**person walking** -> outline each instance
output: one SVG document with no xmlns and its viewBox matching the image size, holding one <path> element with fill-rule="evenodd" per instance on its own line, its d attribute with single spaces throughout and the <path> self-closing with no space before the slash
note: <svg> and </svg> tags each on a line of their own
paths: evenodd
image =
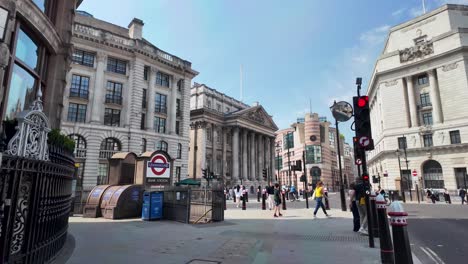
<svg viewBox="0 0 468 264">
<path fill-rule="evenodd" d="M 235 192 L 236 202 L 237 204 L 236 206 L 238 209 L 241 201 L 241 190 L 239 185 L 237 185 L 237 186 L 234 192 Z"/>
<path fill-rule="evenodd" d="M 269 210 L 275 209 L 274 208 L 274 189 L 275 189 L 273 184 L 271 184 L 271 185 L 267 187 L 268 203 Z"/>
<path fill-rule="evenodd" d="M 276 183 L 274 189 L 274 200 L 275 206 L 274 213 L 274 217 L 283 216 L 280 211 L 281 198 L 280 193 L 279 185 L 280 184 Z"/>
<path fill-rule="evenodd" d="M 353 215 L 353 230 L 354 232 L 358 232 L 360 228 L 360 221 L 358 208 L 356 202 L 356 196 L 355 185 L 356 185 L 354 182 L 350 184 L 350 188 L 348 192 L 350 202 L 349 206 L 351 211 Z"/>
<path fill-rule="evenodd" d="M 444 198 L 445 202 L 451 204 L 451 199 L 450 194 L 447 189 L 448 188 L 444 188 Z"/>
<path fill-rule="evenodd" d="M 317 212 L 320 207 L 321 207 L 323 211 L 326 216 L 330 216 L 331 215 L 327 214 L 325 207 L 322 201 L 323 197 L 323 182 L 321 181 L 319 181 L 315 190 L 315 194 L 316 206 L 314 212 L 314 217 L 316 217 Z"/>
<path fill-rule="evenodd" d="M 466 196 L 467 193 L 465 189 L 461 188 L 460 187 L 459 196 L 460 196 L 462 201 L 462 205 L 465 204 L 465 200 Z"/>
<path fill-rule="evenodd" d="M 360 225 L 361 225 L 358 231 L 361 235 L 368 235 L 367 209 L 365 201 L 365 197 L 366 193 L 365 190 L 365 186 L 363 182 L 360 177 L 356 177 L 356 183 L 354 188 L 355 192 L 356 201 L 360 219 Z"/>
</svg>

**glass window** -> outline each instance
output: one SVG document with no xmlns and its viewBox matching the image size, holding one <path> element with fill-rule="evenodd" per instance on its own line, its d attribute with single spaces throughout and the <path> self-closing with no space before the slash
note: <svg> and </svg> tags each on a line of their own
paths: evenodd
<svg viewBox="0 0 468 264">
<path fill-rule="evenodd" d="M 107 138 L 101 142 L 100 150 L 105 150 L 120 151 L 121 149 L 121 145 L 119 141 L 117 139 L 113 138 Z"/>
<path fill-rule="evenodd" d="M 20 30 L 19 32 L 16 49 L 15 54 L 16 58 L 20 59 L 23 62 L 32 69 L 36 71 L 37 71 L 36 67 L 37 67 L 39 56 L 39 47 L 24 31 Z"/>
<path fill-rule="evenodd" d="M 17 113 L 29 108 L 29 107 L 35 98 L 35 94 L 34 90 L 35 80 L 32 75 L 19 66 L 15 64 L 13 68 L 12 78 L 10 83 L 10 87 L 7 107 L 6 112 L 6 116 L 11 119 L 15 118 Z"/>
<path fill-rule="evenodd" d="M 167 142 L 163 141 L 158 141 L 156 148 L 157 150 L 161 150 L 167 152 L 168 150 L 168 146 Z"/>
<path fill-rule="evenodd" d="M 176 181 L 179 182 L 181 181 L 181 167 L 177 166 L 176 168 L 176 172 L 174 173 L 176 173 L 175 178 L 176 176 Z"/>
<path fill-rule="evenodd" d="M 169 87 L 169 83 L 170 75 L 161 72 L 157 72 L 156 79 L 156 84 L 160 86 L 167 87 Z"/>
<path fill-rule="evenodd" d="M 113 126 L 120 126 L 120 110 L 116 109 L 105 108 L 104 121 L 104 125 Z"/>
<path fill-rule="evenodd" d="M 179 117 L 181 116 L 181 106 L 180 101 L 181 103 L 180 99 L 176 99 L 176 116 Z"/>
<path fill-rule="evenodd" d="M 144 66 L 144 80 L 148 80 L 150 69 L 150 67 L 148 66 Z"/>
<path fill-rule="evenodd" d="M 424 93 L 420 94 L 421 107 L 431 106 L 430 96 L 429 93 Z"/>
<path fill-rule="evenodd" d="M 87 105 L 71 103 L 69 104 L 67 120 L 70 122 L 84 122 L 86 121 L 86 117 Z"/>
<path fill-rule="evenodd" d="M 108 164 L 106 163 L 99 163 L 98 170 L 98 172 L 97 185 L 101 185 L 109 183 L 108 182 L 107 176 L 108 174 Z"/>
<path fill-rule="evenodd" d="M 276 168 L 277 170 L 279 166 L 280 171 L 283 167 L 283 160 L 282 156 L 276 156 Z"/>
<path fill-rule="evenodd" d="M 166 123 L 166 119 L 164 118 L 158 117 L 154 117 L 154 128 L 156 132 L 161 133 L 165 133 Z"/>
<path fill-rule="evenodd" d="M 433 145 L 432 134 L 425 134 L 427 135 L 423 135 L 424 147 L 432 147 Z"/>
<path fill-rule="evenodd" d="M 143 113 L 141 114 L 140 129 L 143 130 L 145 129 L 146 115 L 147 114 Z"/>
<path fill-rule="evenodd" d="M 309 164 L 315 164 L 320 163 L 322 162 L 321 155 L 321 146 L 319 145 L 307 145 L 306 148 L 306 163 Z"/>
<path fill-rule="evenodd" d="M 220 112 L 221 112 L 221 105 L 219 104 L 217 104 L 217 111 Z"/>
<path fill-rule="evenodd" d="M 126 73 L 126 61 L 120 60 L 115 58 L 109 57 L 107 61 L 107 71 L 125 75 Z"/>
<path fill-rule="evenodd" d="M 177 135 L 180 135 L 180 121 L 176 121 L 176 125 L 175 130 L 177 131 L 175 131 Z"/>
<path fill-rule="evenodd" d="M 185 80 L 181 79 L 177 82 L 177 86 L 179 92 L 180 91 L 184 88 L 184 81 Z"/>
<path fill-rule="evenodd" d="M 294 148 L 294 137 L 293 133 L 288 133 L 284 135 L 284 141 L 283 139 L 284 145 L 283 149 L 292 148 Z"/>
<path fill-rule="evenodd" d="M 121 105 L 122 103 L 122 83 L 118 83 L 110 81 L 107 81 L 106 96 L 106 103 L 109 103 Z"/>
<path fill-rule="evenodd" d="M 423 85 L 428 84 L 428 78 L 427 74 L 423 74 L 425 75 L 421 75 L 417 77 L 417 81 L 418 85 Z"/>
<path fill-rule="evenodd" d="M 335 146 L 335 134 L 333 132 L 329 132 L 329 142 L 331 147 L 334 148 Z"/>
<path fill-rule="evenodd" d="M 167 101 L 167 96 L 159 93 L 156 93 L 155 102 L 155 112 L 158 113 L 167 113 L 167 105 L 166 107 Z"/>
<path fill-rule="evenodd" d="M 177 149 L 177 158 L 180 158 L 178 159 L 182 158 L 182 144 L 179 143 Z"/>
<path fill-rule="evenodd" d="M 76 134 L 72 134 L 68 136 L 75 142 L 75 147 L 74 154 L 76 158 L 86 158 L 86 143 L 85 138 L 80 135 Z"/>
<path fill-rule="evenodd" d="M 432 113 L 430 112 L 428 113 L 424 113 L 422 114 L 423 120 L 423 124 L 426 125 L 431 125 L 433 124 Z"/>
<path fill-rule="evenodd" d="M 94 66 L 94 62 L 95 54 L 86 51 L 75 49 L 73 53 L 72 60 L 74 63 L 90 67 L 92 67 Z"/>
<path fill-rule="evenodd" d="M 468 179 L 467 170 L 466 168 L 454 168 L 456 181 L 457 185 L 457 189 L 461 188 L 465 188 L 466 189 L 468 184 L 467 184 Z"/>
<path fill-rule="evenodd" d="M 450 133 L 450 138 L 451 144 L 457 144 L 461 143 L 460 132 L 459 130 L 455 130 L 457 131 L 452 131 L 448 132 Z"/>
<path fill-rule="evenodd" d="M 141 147 L 141 151 L 142 153 L 146 152 L 146 148 L 147 142 L 145 138 L 142 138 Z"/>
<path fill-rule="evenodd" d="M 89 88 L 89 77 L 82 76 L 78 75 L 72 75 L 72 80 L 70 90 L 70 97 L 77 97 L 86 99 L 88 98 Z"/>
<path fill-rule="evenodd" d="M 143 89 L 142 98 L 142 108 L 145 109 L 146 109 L 147 101 L 147 89 Z"/>
<path fill-rule="evenodd" d="M 401 149 L 405 149 L 407 148 L 407 144 L 406 137 L 399 137 L 398 140 L 398 148 Z"/>
</svg>

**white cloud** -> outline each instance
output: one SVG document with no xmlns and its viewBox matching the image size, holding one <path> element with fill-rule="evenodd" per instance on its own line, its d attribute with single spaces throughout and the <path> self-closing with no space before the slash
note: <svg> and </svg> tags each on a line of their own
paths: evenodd
<svg viewBox="0 0 468 264">
<path fill-rule="evenodd" d="M 423 14 L 423 10 L 422 6 L 416 6 L 418 7 L 414 7 L 409 10 L 409 16 L 413 18 L 414 17 L 415 17 L 419 16 Z M 426 7 L 426 11 L 428 11 L 428 7 Z"/>
<path fill-rule="evenodd" d="M 360 39 L 362 42 L 366 42 L 363 44 L 367 44 L 373 46 L 381 44 L 384 41 L 390 27 L 389 25 L 383 25 L 370 30 L 365 32 L 361 34 Z"/>
<path fill-rule="evenodd" d="M 390 14 L 394 17 L 398 17 L 402 15 L 406 10 L 406 8 L 403 8 L 399 9 L 391 13 L 393 14 Z"/>
</svg>

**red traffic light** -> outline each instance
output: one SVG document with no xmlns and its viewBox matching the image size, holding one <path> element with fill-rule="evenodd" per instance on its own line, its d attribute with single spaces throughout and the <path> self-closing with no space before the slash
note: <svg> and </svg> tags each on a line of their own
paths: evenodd
<svg viewBox="0 0 468 264">
<path fill-rule="evenodd" d="M 369 181 L 369 175 L 367 174 L 363 174 L 362 176 L 362 180 L 365 181 Z"/>
<path fill-rule="evenodd" d="M 357 103 L 358 107 L 362 108 L 366 106 L 369 100 L 368 96 L 362 96 L 358 98 L 358 102 Z"/>
</svg>

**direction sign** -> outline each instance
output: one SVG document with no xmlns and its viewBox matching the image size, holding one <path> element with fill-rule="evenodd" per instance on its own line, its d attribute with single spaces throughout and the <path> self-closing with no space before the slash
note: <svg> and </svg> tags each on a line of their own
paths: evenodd
<svg viewBox="0 0 468 264">
<path fill-rule="evenodd" d="M 418 175 L 417 171 L 415 170 L 412 171 L 412 176 L 415 177 L 419 176 Z"/>
<path fill-rule="evenodd" d="M 361 137 L 359 140 L 359 144 L 363 147 L 365 147 L 369 146 L 370 142 L 370 139 L 369 138 L 364 136 L 365 137 Z"/>
<path fill-rule="evenodd" d="M 355 162 L 356 165 L 361 165 L 362 164 L 362 160 L 360 159 L 356 159 Z"/>
</svg>

